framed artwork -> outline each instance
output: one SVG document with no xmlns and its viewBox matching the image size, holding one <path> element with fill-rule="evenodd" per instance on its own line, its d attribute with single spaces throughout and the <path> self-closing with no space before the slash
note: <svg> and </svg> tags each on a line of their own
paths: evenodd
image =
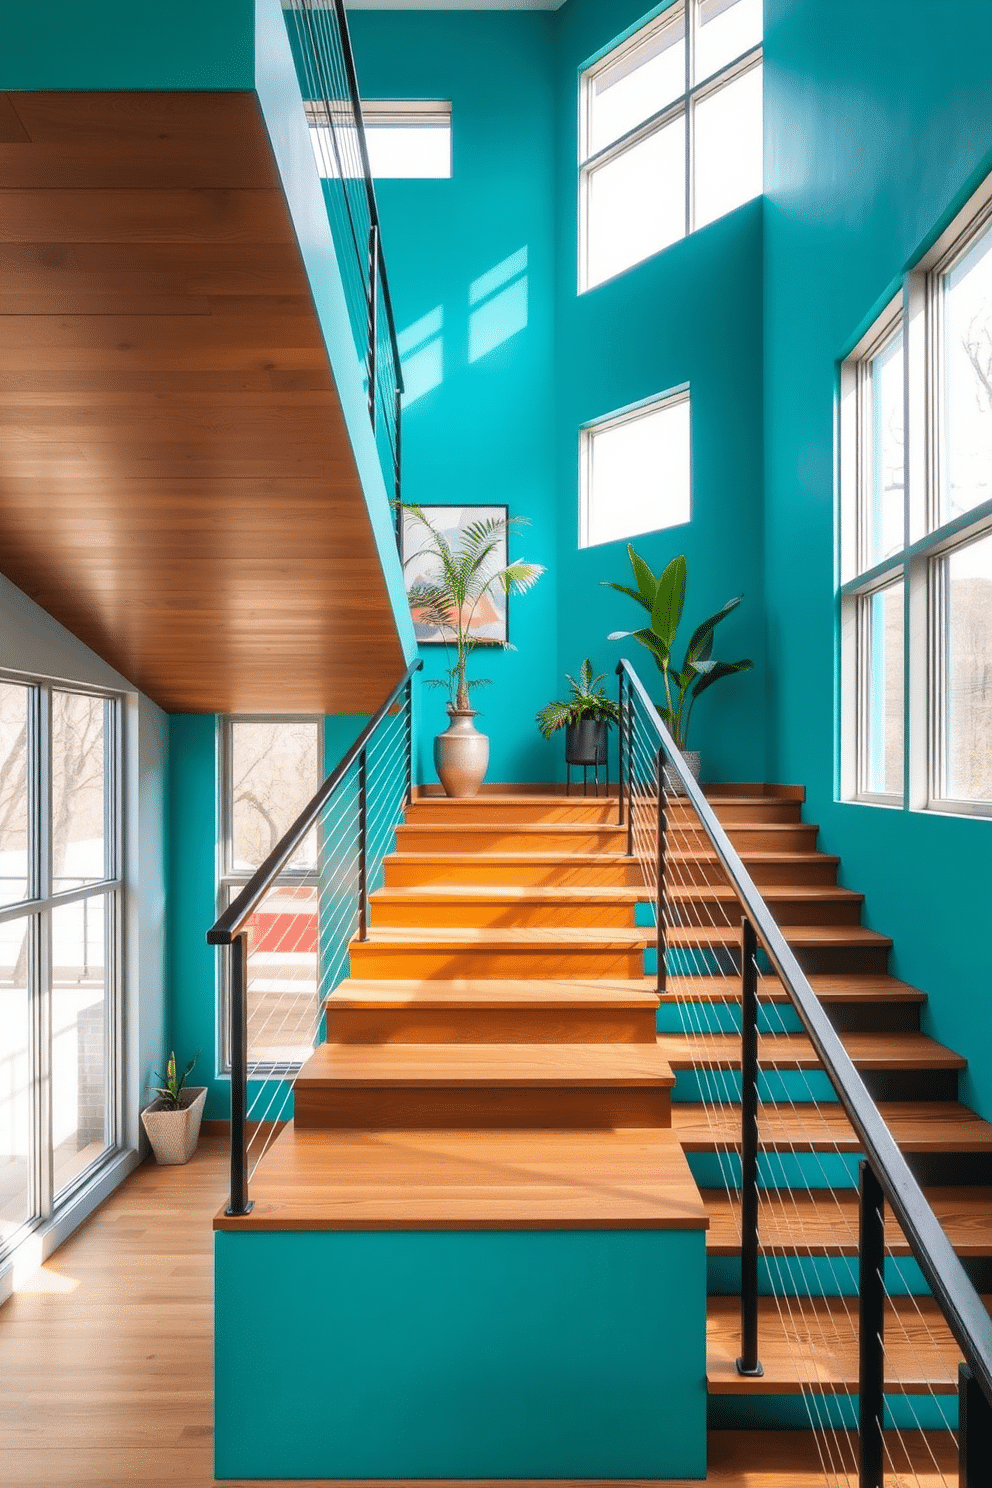
<svg viewBox="0 0 992 1488">
<path fill-rule="evenodd" d="M 434 554 L 423 550 L 431 543 L 431 533 L 405 510 L 401 532 L 401 553 L 408 592 L 415 584 L 435 582 L 440 576 L 438 561 Z M 505 521 L 508 517 L 508 505 L 429 506 L 423 505 L 420 510 L 457 553 L 460 534 L 473 523 L 496 518 Z M 508 597 L 497 584 L 492 591 L 483 595 L 475 609 L 470 628 L 471 637 L 476 644 L 502 644 L 508 641 Z M 450 645 L 450 637 L 434 625 L 423 621 L 413 608 L 412 615 L 418 643 L 428 645 Z M 506 530 L 504 530 L 487 566 L 493 574 L 508 564 Z"/>
</svg>

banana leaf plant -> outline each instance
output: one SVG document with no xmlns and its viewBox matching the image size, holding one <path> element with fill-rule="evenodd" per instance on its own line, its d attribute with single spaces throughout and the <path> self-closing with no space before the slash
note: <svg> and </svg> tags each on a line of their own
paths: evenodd
<svg viewBox="0 0 992 1488">
<path fill-rule="evenodd" d="M 687 562 L 684 554 L 675 557 L 657 577 L 647 563 L 627 544 L 636 587 L 604 580 L 604 585 L 626 595 L 647 611 L 650 618 L 647 625 L 637 630 L 612 632 L 609 640 L 635 639 L 649 651 L 663 677 L 664 699 L 656 705 L 679 750 L 685 750 L 693 708 L 700 695 L 723 678 L 752 669 L 753 663 L 749 658 L 727 663 L 713 659 L 714 632 L 717 625 L 741 603 L 743 595 L 730 599 L 718 612 L 702 622 L 692 633 L 679 669 L 673 663 L 673 651 L 677 632 L 682 618 L 687 582 Z"/>
<path fill-rule="evenodd" d="M 468 689 L 488 684 L 488 679 L 467 680 L 466 671 L 469 658 L 477 643 L 472 635 L 472 622 L 480 601 L 498 586 L 505 595 L 524 593 L 531 588 L 545 571 L 544 566 L 519 560 L 499 567 L 499 556 L 511 530 L 528 523 L 524 517 L 497 517 L 474 522 L 459 532 L 455 546 L 436 528 L 418 504 L 394 502 L 430 535 L 428 541 L 407 563 L 427 552 L 436 560 L 438 575 L 430 581 L 411 584 L 408 590 L 409 604 L 418 621 L 440 630 L 448 645 L 454 645 L 453 663 L 443 680 L 428 681 L 426 685 L 443 686 L 449 691 L 449 712 L 472 711 Z M 496 642 L 505 650 L 515 649 L 508 641 Z"/>
</svg>

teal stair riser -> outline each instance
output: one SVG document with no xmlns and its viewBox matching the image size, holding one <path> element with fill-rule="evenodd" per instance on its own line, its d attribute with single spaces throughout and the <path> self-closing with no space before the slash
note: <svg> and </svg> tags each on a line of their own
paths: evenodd
<svg viewBox="0 0 992 1488">
<path fill-rule="evenodd" d="M 801 1395 L 712 1395 L 708 1396 L 708 1426 L 710 1430 L 741 1429 L 806 1430 L 825 1426 L 856 1430 L 858 1425 L 858 1396 L 813 1394 L 808 1400 Z M 923 1391 L 906 1395 L 900 1392 L 885 1396 L 885 1428 L 912 1431 L 918 1428 L 929 1430 L 957 1430 L 957 1395 L 936 1396 Z"/>
<path fill-rule="evenodd" d="M 720 1001 L 695 1003 L 688 1003 L 677 997 L 663 996 L 657 1014 L 657 1031 L 662 1034 L 722 1033 L 740 1035 L 740 1007 L 738 1003 Z M 802 1023 L 792 1004 L 774 1003 L 759 1004 L 759 1033 L 802 1033 Z"/>
<path fill-rule="evenodd" d="M 857 1258 L 852 1256 L 815 1257 L 777 1255 L 770 1257 L 758 1256 L 759 1295 L 802 1296 L 856 1296 L 858 1291 Z M 888 1293 L 893 1296 L 930 1296 L 930 1290 L 915 1260 L 911 1257 L 888 1257 L 885 1268 L 885 1282 Z M 740 1294 L 740 1263 L 737 1257 L 712 1256 L 707 1259 L 707 1289 L 710 1296 L 736 1296 Z"/>
<path fill-rule="evenodd" d="M 760 1070 L 758 1082 L 759 1100 L 766 1104 L 836 1104 L 837 1098 L 830 1080 L 822 1070 Z M 709 1105 L 741 1104 L 740 1073 L 734 1070 L 679 1070 L 672 1096 L 675 1101 L 691 1103 L 704 1102 Z"/>
<path fill-rule="evenodd" d="M 858 1154 L 823 1153 L 763 1153 L 759 1155 L 759 1186 L 771 1188 L 823 1189 L 832 1188 L 857 1189 Z M 740 1187 L 740 1163 L 736 1153 L 688 1152 L 687 1157 L 694 1179 L 701 1188 Z"/>
</svg>

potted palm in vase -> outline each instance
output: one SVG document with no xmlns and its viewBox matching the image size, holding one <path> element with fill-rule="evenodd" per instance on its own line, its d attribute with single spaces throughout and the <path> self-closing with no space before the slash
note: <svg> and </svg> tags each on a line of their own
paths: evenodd
<svg viewBox="0 0 992 1488">
<path fill-rule="evenodd" d="M 429 536 L 415 556 L 431 555 L 438 575 L 428 581 L 413 583 L 408 590 L 409 603 L 419 622 L 436 628 L 454 650 L 453 662 L 444 679 L 427 679 L 425 685 L 447 689 L 449 727 L 434 740 L 434 760 L 439 778 L 448 797 L 468 797 L 476 795 L 488 765 L 489 739 L 474 727 L 475 710 L 471 706 L 470 689 L 487 684 L 488 679 L 467 679 L 468 660 L 478 643 L 471 630 L 478 605 L 498 587 L 506 596 L 527 592 L 545 571 L 542 565 L 521 561 L 499 563 L 510 530 L 527 524 L 526 518 L 501 516 L 473 522 L 459 532 L 454 544 L 436 528 L 418 504 L 398 503 Z M 497 642 L 505 651 L 514 649 L 507 640 Z"/>
</svg>

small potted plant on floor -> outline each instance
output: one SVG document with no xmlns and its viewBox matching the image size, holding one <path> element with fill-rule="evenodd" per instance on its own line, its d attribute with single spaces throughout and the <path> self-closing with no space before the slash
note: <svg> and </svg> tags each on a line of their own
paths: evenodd
<svg viewBox="0 0 992 1488">
<path fill-rule="evenodd" d="M 602 685 L 606 673 L 594 676 L 591 659 L 587 658 L 582 664 L 578 679 L 566 673 L 570 689 L 569 698 L 549 703 L 536 714 L 536 721 L 542 737 L 549 739 L 561 729 L 565 729 L 565 756 L 567 765 L 598 766 L 606 763 L 608 756 L 608 731 L 611 724 L 619 722 L 619 710 Z"/>
<path fill-rule="evenodd" d="M 729 676 L 752 669 L 754 663 L 747 658 L 731 662 L 713 660 L 714 628 L 743 600 L 743 594 L 731 599 L 716 613 L 697 626 L 689 639 L 680 670 L 675 667 L 672 654 L 683 611 L 687 581 L 687 561 L 683 554 L 673 559 L 658 577 L 628 543 L 628 552 L 637 588 L 609 581 L 603 583 L 634 600 L 649 614 L 648 624 L 639 630 L 611 632 L 609 640 L 635 639 L 649 651 L 663 677 L 664 697 L 655 705 L 694 778 L 699 778 L 700 752 L 686 750 L 690 720 L 696 700 L 713 684 Z M 666 772 L 666 783 L 673 792 L 680 790 L 675 772 Z"/>
<path fill-rule="evenodd" d="M 199 1056 L 199 1051 L 178 1076 L 174 1051 L 169 1055 L 165 1075 L 157 1071 L 154 1077 L 165 1083 L 153 1088 L 157 1098 L 141 1113 L 143 1125 L 151 1143 L 157 1162 L 163 1165 L 179 1165 L 190 1161 L 196 1148 L 207 1091 L 207 1087 L 187 1087 L 185 1083 Z"/>
</svg>

